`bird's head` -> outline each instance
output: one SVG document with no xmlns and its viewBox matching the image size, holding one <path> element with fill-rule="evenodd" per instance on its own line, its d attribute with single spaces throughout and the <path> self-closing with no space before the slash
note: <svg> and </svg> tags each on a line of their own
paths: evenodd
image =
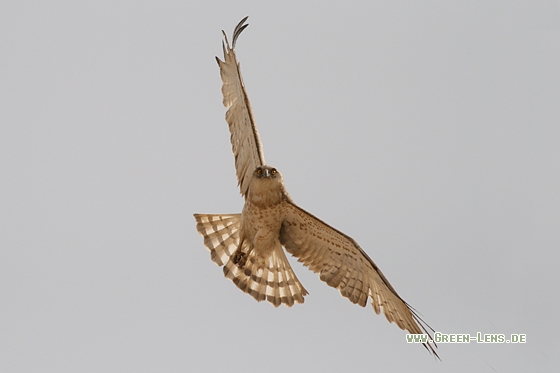
<svg viewBox="0 0 560 373">
<path fill-rule="evenodd" d="M 252 180 L 249 188 L 248 197 L 251 202 L 265 206 L 269 205 L 273 205 L 280 202 L 285 194 L 285 190 L 280 172 L 274 167 L 264 165 L 256 168 L 253 174 Z"/>
<path fill-rule="evenodd" d="M 269 166 L 263 165 L 265 166 L 260 166 L 255 169 L 254 173 L 254 177 L 258 179 L 270 179 L 272 180 L 277 179 L 281 179 L 280 173 L 278 172 L 276 168 Z"/>
</svg>

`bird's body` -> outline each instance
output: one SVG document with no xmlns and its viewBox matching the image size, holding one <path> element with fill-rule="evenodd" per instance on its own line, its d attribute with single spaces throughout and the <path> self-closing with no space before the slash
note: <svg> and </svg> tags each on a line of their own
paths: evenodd
<svg viewBox="0 0 560 373">
<path fill-rule="evenodd" d="M 221 215 L 212 215 L 194 214 L 198 222 L 197 228 L 206 237 L 236 237 L 226 260 L 215 252 L 223 247 L 219 239 L 213 240 L 205 240 L 212 253 L 212 258 L 220 258 L 218 265 L 224 264 L 224 273 L 226 277 L 231 279 L 241 290 L 250 294 L 258 301 L 267 300 L 276 306 L 283 304 L 291 306 L 295 303 L 304 303 L 304 296 L 308 294 L 293 271 L 284 253 L 280 239 L 282 224 L 285 219 L 286 203 L 291 200 L 284 187 L 280 173 L 274 167 L 262 166 L 255 171 L 249 186 L 242 213 L 229 220 L 239 220 L 229 225 L 220 225 L 218 230 L 216 223 Z"/>
<path fill-rule="evenodd" d="M 365 306 L 369 298 L 376 313 L 383 312 L 388 320 L 414 334 L 428 333 L 429 328 L 397 293 L 377 266 L 353 239 L 332 227 L 296 205 L 286 190 L 281 174 L 274 168 L 265 164 L 263 151 L 252 111 L 243 82 L 234 50 L 237 38 L 244 29 L 246 17 L 236 27 L 231 48 L 225 37 L 224 61 L 217 59 L 223 83 L 222 89 L 224 105 L 228 108 L 226 119 L 229 125 L 238 181 L 245 203 L 241 214 L 195 214 L 197 229 L 203 236 L 205 245 L 211 253 L 211 258 L 218 266 L 224 266 L 224 275 L 231 280 L 243 291 L 251 295 L 258 301 L 266 300 L 277 307 L 281 304 L 291 307 L 294 303 L 303 303 L 307 292 L 298 279 L 286 257 L 284 249 L 313 271 L 319 274 L 320 279 L 336 289 L 353 303 Z M 424 345 L 437 357 L 434 346 L 428 342 Z"/>
</svg>

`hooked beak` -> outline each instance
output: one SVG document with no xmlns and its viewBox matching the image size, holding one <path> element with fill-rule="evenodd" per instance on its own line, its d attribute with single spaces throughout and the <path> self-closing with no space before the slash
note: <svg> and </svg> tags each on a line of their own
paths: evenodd
<svg viewBox="0 0 560 373">
<path fill-rule="evenodd" d="M 268 169 L 264 169 L 263 171 L 263 175 L 266 179 L 267 178 L 271 176 L 270 174 L 270 171 Z"/>
</svg>

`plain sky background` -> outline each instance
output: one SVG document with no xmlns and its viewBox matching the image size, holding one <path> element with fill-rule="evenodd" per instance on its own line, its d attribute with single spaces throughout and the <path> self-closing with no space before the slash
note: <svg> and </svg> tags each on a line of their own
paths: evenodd
<svg viewBox="0 0 560 373">
<path fill-rule="evenodd" d="M 5 372 L 305 372 L 401 371 L 434 372 L 560 372 L 560 253 L 560 1 L 376 1 L 372 2 L 114 1 L 4 1 L 0 7 L 0 371 Z M 370 308 L 354 306 L 295 260 L 294 269 L 309 293 L 304 305 L 276 308 L 240 292 L 211 261 L 195 228 L 193 213 L 232 213 L 242 209 L 221 98 L 219 70 L 213 56 L 221 55 L 222 28 L 230 35 L 237 22 L 248 14 L 250 25 L 238 40 L 237 53 L 259 127 L 267 161 L 281 171 L 290 194 L 299 205 L 356 239 L 400 293 L 436 330 L 445 333 L 526 333 L 526 344 L 439 344 L 440 364 L 420 346 L 405 343 L 405 333 Z"/>
</svg>

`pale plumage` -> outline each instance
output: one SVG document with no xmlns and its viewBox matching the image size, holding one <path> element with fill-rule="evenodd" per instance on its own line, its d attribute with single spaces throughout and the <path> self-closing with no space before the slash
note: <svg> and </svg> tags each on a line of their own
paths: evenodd
<svg viewBox="0 0 560 373">
<path fill-rule="evenodd" d="M 240 289 L 254 297 L 258 301 L 267 300 L 277 307 L 283 303 L 288 306 L 304 302 L 303 296 L 308 294 L 297 278 L 290 265 L 280 244 L 273 246 L 270 254 L 266 256 L 260 268 L 256 250 L 252 250 L 246 259 L 244 269 L 237 266 L 239 260 L 230 260 L 240 244 L 240 232 L 241 214 L 195 214 L 197 229 L 204 237 L 204 243 L 211 253 L 211 258 L 219 267 L 224 265 L 224 275 L 235 283 Z M 241 252 L 247 252 L 249 242 L 245 242 Z"/>
<path fill-rule="evenodd" d="M 224 266 L 224 275 L 231 280 L 243 291 L 250 294 L 258 301 L 267 300 L 275 306 L 302 303 L 307 292 L 296 277 L 281 246 L 301 262 L 319 275 L 320 279 L 336 289 L 353 303 L 365 306 L 369 298 L 376 313 L 383 312 L 388 321 L 413 334 L 429 333 L 430 328 L 398 294 L 375 264 L 354 240 L 297 206 L 289 196 L 284 186 L 281 174 L 274 168 L 265 164 L 262 147 L 251 107 L 242 79 L 234 49 L 238 36 L 247 27 L 245 18 L 235 27 L 231 48 L 224 32 L 224 61 L 217 59 L 222 79 L 223 104 L 227 108 L 226 119 L 229 126 L 237 176 L 241 194 L 245 197 L 245 205 L 241 214 L 195 214 L 197 229 L 204 238 L 204 244 L 211 253 L 211 258 L 218 266 Z M 424 346 L 436 356 L 435 343 L 429 343 Z"/>
</svg>

